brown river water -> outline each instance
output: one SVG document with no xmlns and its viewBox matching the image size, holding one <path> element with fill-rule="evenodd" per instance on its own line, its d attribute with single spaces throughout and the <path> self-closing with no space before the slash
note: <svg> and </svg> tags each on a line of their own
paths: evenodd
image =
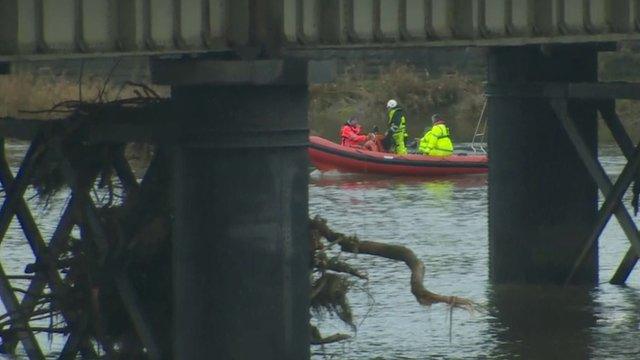
<svg viewBox="0 0 640 360">
<path fill-rule="evenodd" d="M 358 327 L 356 333 L 329 315 L 313 320 L 325 335 L 337 332 L 353 334 L 353 338 L 343 343 L 311 347 L 312 359 L 513 359 L 635 359 L 640 356 L 640 306 L 640 270 L 633 271 L 626 287 L 614 286 L 607 283 L 628 247 L 628 242 L 615 220 L 608 225 L 600 241 L 600 285 L 594 288 L 570 288 L 530 286 L 493 287 L 488 280 L 487 191 L 486 175 L 465 176 L 431 179 L 397 178 L 313 172 L 309 187 L 310 216 L 321 215 L 338 231 L 357 234 L 363 239 L 403 244 L 411 248 L 426 265 L 425 286 L 435 292 L 467 297 L 483 305 L 484 309 L 473 314 L 457 309 L 451 315 L 446 305 L 437 305 L 427 308 L 417 304 L 409 289 L 409 273 L 404 264 L 370 256 L 349 256 L 350 262 L 369 272 L 369 282 L 355 281 L 349 296 Z M 34 260 L 15 219 L 0 247 L 0 255 L 5 271 L 10 274 L 23 274 L 24 266 Z M 44 236 L 48 239 L 69 196 L 63 192 L 51 200 L 45 211 L 30 189 L 27 196 Z M 621 172 L 624 158 L 607 147 L 601 150 L 601 160 L 612 178 Z M 61 336 L 37 335 L 44 349 L 54 358 L 66 340 Z M 26 147 L 13 145 L 8 149 L 15 167 Z M 15 286 L 26 287 L 26 281 L 12 281 Z M 628 193 L 624 202 L 629 203 Z"/>
</svg>

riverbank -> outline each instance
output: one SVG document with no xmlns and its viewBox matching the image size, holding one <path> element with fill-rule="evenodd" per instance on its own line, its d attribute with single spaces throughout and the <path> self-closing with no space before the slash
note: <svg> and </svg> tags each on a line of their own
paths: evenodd
<svg viewBox="0 0 640 360">
<path fill-rule="evenodd" d="M 640 53 L 635 49 L 624 49 L 617 52 L 607 52 L 599 54 L 599 77 L 600 81 L 617 81 L 640 82 Z M 635 142 L 640 141 L 640 101 L 630 100 L 617 100 L 616 107 L 618 114 L 622 120 L 629 134 Z M 610 143 L 614 142 L 612 135 L 605 126 L 603 121 L 599 121 L 599 135 L 600 141 Z"/>
<path fill-rule="evenodd" d="M 342 67 L 336 81 L 329 84 L 310 85 L 309 123 L 312 134 L 338 141 L 339 128 L 349 116 L 358 115 L 365 130 L 369 131 L 375 126 L 386 129 L 385 103 L 390 97 L 398 100 L 407 113 L 409 135 L 412 139 L 422 136 L 432 114 L 439 113 L 448 121 L 455 142 L 467 142 L 471 140 L 484 103 L 483 91 L 485 78 L 482 53 L 474 53 L 478 59 L 474 62 L 454 62 L 455 58 L 462 56 L 460 52 L 453 52 L 448 55 L 440 55 L 441 60 L 450 56 L 453 68 L 439 63 L 430 67 L 419 63 L 391 63 L 384 65 L 374 60 L 354 61 Z M 53 71 L 54 65 L 49 64 L 43 69 L 25 69 L 17 67 L 15 74 L 0 76 L 0 116 L 7 116 L 35 118 L 51 118 L 57 115 L 48 113 L 38 114 L 27 113 L 23 111 L 45 110 L 62 101 L 83 99 L 93 101 L 100 98 L 111 100 L 135 95 L 132 88 L 121 88 L 128 78 L 113 75 L 113 68 L 97 68 L 93 65 L 80 77 L 81 72 L 72 73 L 66 70 Z M 619 51 L 601 53 L 599 60 L 599 78 L 603 81 L 640 81 L 640 55 L 632 48 L 624 48 Z M 634 141 L 640 140 L 640 101 L 618 100 L 618 112 Z M 599 136 L 601 142 L 613 142 L 612 136 L 600 120 Z M 132 80 L 148 82 L 148 73 L 139 68 Z M 170 96 L 170 87 L 153 86 L 154 90 L 164 97 Z"/>
<path fill-rule="evenodd" d="M 419 137 L 424 133 L 425 127 L 430 126 L 430 118 L 433 113 L 438 113 L 444 116 L 451 129 L 455 142 L 467 142 L 471 140 L 484 103 L 484 90 L 485 74 L 478 72 L 478 68 L 470 69 L 462 68 L 457 71 L 449 71 L 433 74 L 411 65 L 393 64 L 380 68 L 378 74 L 362 75 L 357 66 L 343 74 L 335 83 L 310 86 L 310 126 L 312 133 L 337 141 L 340 126 L 351 116 L 355 115 L 359 117 L 365 130 L 368 131 L 375 126 L 386 129 L 385 107 L 386 101 L 391 98 L 397 99 L 407 112 L 408 128 L 410 138 Z M 601 81 L 629 81 L 640 82 L 640 54 L 629 50 L 623 50 L 618 52 L 602 53 L 599 59 L 599 77 Z M 640 101 L 626 100 L 617 100 L 617 111 L 629 133 L 635 141 L 640 140 Z M 610 143 L 614 141 L 603 121 L 599 121 L 599 142 Z"/>
<path fill-rule="evenodd" d="M 136 87 L 125 86 L 126 80 L 115 82 L 110 80 L 108 75 L 98 74 L 86 74 L 82 77 L 72 77 L 65 73 L 56 74 L 52 72 L 47 72 L 39 74 L 30 72 L 19 72 L 15 74 L 0 76 L 0 117 L 6 116 L 30 118 L 41 118 L 46 119 L 51 118 L 62 117 L 66 114 L 47 112 L 35 114 L 30 112 L 50 109 L 61 101 L 76 100 L 82 100 L 90 102 L 108 101 L 135 96 Z M 170 97 L 170 88 L 166 86 L 151 86 L 162 97 Z"/>
<path fill-rule="evenodd" d="M 439 113 L 446 119 L 456 141 L 468 141 L 472 136 L 484 102 L 482 78 L 458 72 L 451 72 L 434 75 L 410 65 L 394 64 L 381 69 L 377 76 L 363 76 L 354 71 L 345 73 L 335 83 L 310 86 L 310 103 L 309 116 L 312 133 L 337 141 L 339 127 L 351 116 L 358 116 L 365 130 L 369 131 L 374 125 L 382 129 L 386 129 L 386 113 L 385 104 L 391 98 L 396 99 L 406 112 L 408 133 L 413 138 L 422 136 L 426 127 L 431 126 L 430 118 L 432 114 Z"/>
</svg>

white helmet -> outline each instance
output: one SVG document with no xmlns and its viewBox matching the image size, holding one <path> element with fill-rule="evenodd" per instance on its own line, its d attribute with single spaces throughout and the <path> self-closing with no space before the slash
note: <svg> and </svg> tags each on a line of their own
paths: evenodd
<svg viewBox="0 0 640 360">
<path fill-rule="evenodd" d="M 387 103 L 386 105 L 387 109 L 395 108 L 398 105 L 396 100 L 392 99 L 390 99 Z"/>
</svg>

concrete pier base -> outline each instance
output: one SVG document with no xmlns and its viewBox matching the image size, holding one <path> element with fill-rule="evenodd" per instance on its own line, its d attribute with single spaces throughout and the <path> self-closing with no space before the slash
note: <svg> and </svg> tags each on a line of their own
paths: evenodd
<svg viewBox="0 0 640 360">
<path fill-rule="evenodd" d="M 523 88 L 537 82 L 597 82 L 597 48 L 587 45 L 564 45 L 543 48 L 539 46 L 499 48 L 492 49 L 489 54 L 488 81 L 497 92 L 489 96 L 489 147 L 490 151 L 489 200 L 490 276 L 493 283 L 563 283 L 593 226 L 597 209 L 597 188 L 577 154 L 560 122 L 556 119 L 548 100 L 527 95 L 500 91 L 501 85 L 517 84 Z M 592 103 L 574 100 L 569 102 L 569 116 L 574 118 L 593 153 L 597 154 L 597 135 L 596 110 Z M 597 243 L 573 278 L 573 283 L 596 284 L 598 279 Z"/>
<path fill-rule="evenodd" d="M 174 359 L 305 359 L 309 357 L 309 273 L 307 141 L 307 85 L 231 85 L 173 87 L 172 96 L 184 116 L 184 133 L 181 137 L 189 140 L 174 147 L 173 156 L 175 220 L 173 249 L 174 295 Z"/>
</svg>

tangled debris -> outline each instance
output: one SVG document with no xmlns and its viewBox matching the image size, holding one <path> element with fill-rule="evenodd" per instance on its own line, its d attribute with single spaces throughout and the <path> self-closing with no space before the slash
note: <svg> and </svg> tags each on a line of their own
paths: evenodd
<svg viewBox="0 0 640 360">
<path fill-rule="evenodd" d="M 31 280 L 29 287 L 12 289 L 25 294 L 20 307 L 0 316 L 0 352 L 14 353 L 20 334 L 29 325 L 30 330 L 50 334 L 63 334 L 74 340 L 64 354 L 72 357 L 79 352 L 85 359 L 98 357 L 93 344 L 97 343 L 107 359 L 143 358 L 150 354 L 171 354 L 172 295 L 171 256 L 172 210 L 169 192 L 171 181 L 167 148 L 157 146 L 141 183 L 132 170 L 124 143 L 103 142 L 95 144 L 82 142 L 83 126 L 105 112 L 157 104 L 163 101 L 152 90 L 141 87 L 138 97 L 100 103 L 66 102 L 55 106 L 51 111 L 69 113 L 66 119 L 58 120 L 34 139 L 11 189 L 15 197 L 9 205 L 20 209 L 23 193 L 31 185 L 44 201 L 64 189 L 71 189 L 70 200 L 50 243 L 45 245 L 35 226 L 24 229 L 36 256 L 36 261 L 26 267 L 24 280 Z M 453 308 L 474 309 L 474 303 L 467 299 L 430 292 L 423 285 L 425 267 L 410 249 L 403 246 L 362 240 L 333 231 L 321 217 L 309 220 L 311 260 L 311 310 L 315 312 L 325 311 L 336 315 L 355 330 L 354 317 L 348 302 L 348 292 L 354 279 L 368 279 L 367 273 L 351 265 L 339 256 L 329 256 L 328 248 L 339 248 L 339 253 L 366 254 L 404 262 L 411 271 L 410 284 L 412 293 L 421 306 L 444 302 Z M 323 337 L 317 328 L 310 324 L 312 344 L 323 344 L 349 339 L 349 335 L 339 334 Z M 4 185 L 10 184 L 8 163 L 2 173 Z M 26 210 L 15 210 L 23 222 Z M 75 226 L 80 232 L 71 234 Z"/>
<path fill-rule="evenodd" d="M 111 142 L 85 143 L 86 125 L 132 108 L 141 108 L 162 103 L 163 99 L 145 85 L 130 83 L 137 97 L 110 101 L 100 98 L 98 102 L 66 101 L 42 112 L 66 114 L 66 118 L 44 121 L 25 156 L 15 182 L 3 155 L 2 181 L 10 195 L 4 206 L 16 212 L 37 260 L 26 266 L 22 280 L 30 281 L 27 288 L 13 287 L 12 291 L 25 294 L 22 301 L 0 317 L 0 353 L 14 353 L 21 333 L 28 324 L 31 331 L 50 334 L 62 334 L 70 336 L 62 355 L 72 358 L 79 352 L 83 358 L 98 358 L 93 342 L 98 344 L 106 358 L 138 358 L 155 353 L 168 353 L 170 331 L 161 331 L 171 327 L 171 275 L 169 265 L 171 256 L 169 195 L 167 189 L 169 178 L 167 152 L 160 148 L 153 152 L 153 158 L 140 184 L 130 166 L 126 153 L 126 144 Z M 45 243 L 21 197 L 28 186 L 33 187 L 46 206 L 50 198 L 62 190 L 71 189 L 71 195 L 49 245 Z M 138 314 L 146 319 L 140 319 L 131 314 Z M 158 343 L 147 341 L 153 337 Z M 79 231 L 72 233 L 75 226 Z"/>
<path fill-rule="evenodd" d="M 75 161 L 71 148 L 64 147 L 65 141 L 54 141 L 33 145 L 42 151 L 32 151 L 34 165 L 49 161 L 47 168 L 55 181 L 41 177 L 46 173 L 34 173 L 29 182 L 36 187 L 46 184 L 57 184 L 40 188 L 39 196 L 53 196 L 63 185 L 73 188 L 71 197 L 49 247 L 38 249 L 36 262 L 26 266 L 25 273 L 33 274 L 33 278 L 49 277 L 55 285 L 45 292 L 44 283 L 27 289 L 13 289 L 25 293 L 30 305 L 0 316 L 0 336 L 2 340 L 2 352 L 12 353 L 17 343 L 17 335 L 26 323 L 49 319 L 49 327 L 30 327 L 34 332 L 75 335 L 82 339 L 78 349 L 83 357 L 96 358 L 90 339 L 97 342 L 108 358 L 138 358 L 149 352 L 150 346 L 140 334 L 141 323 L 131 313 L 148 314 L 146 322 L 156 329 L 170 330 L 171 322 L 171 227 L 169 197 L 166 187 L 169 182 L 165 150 L 158 149 L 141 184 L 131 182 L 136 176 L 117 159 L 124 159 L 124 147 L 105 144 L 104 148 L 83 149 L 83 161 Z M 168 345 L 170 332 L 161 330 L 154 335 Z M 92 193 L 98 191 L 107 194 L 102 201 L 96 200 Z M 80 237 L 71 236 L 73 225 L 78 225 Z"/>
<path fill-rule="evenodd" d="M 33 145 L 31 167 L 47 170 L 33 171 L 28 183 L 39 189 L 40 196 L 50 196 L 68 185 L 72 190 L 72 198 L 61 223 L 65 223 L 54 248 L 25 269 L 28 274 L 38 275 L 44 272 L 54 277 L 59 276 L 56 286 L 48 292 L 26 290 L 33 298 L 32 311 L 0 315 L 0 333 L 4 352 L 12 352 L 17 342 L 17 334 L 26 322 L 49 319 L 49 326 L 33 327 L 37 331 L 52 334 L 70 334 L 82 326 L 81 354 L 88 357 L 95 356 L 89 339 L 94 339 L 110 359 L 140 357 L 152 346 L 140 334 L 140 325 L 130 313 L 137 312 L 148 315 L 147 320 L 153 327 L 154 337 L 162 340 L 157 345 L 160 353 L 171 353 L 170 346 L 172 300 L 171 281 L 171 207 L 167 189 L 171 180 L 166 149 L 158 148 L 142 182 L 138 184 L 125 158 L 124 147 L 116 144 L 88 145 L 68 140 L 74 132 L 61 132 L 57 136 Z M 453 296 L 445 296 L 428 291 L 423 285 L 425 267 L 411 250 L 403 246 L 362 240 L 355 236 L 348 236 L 330 229 L 324 218 L 309 219 L 312 280 L 310 299 L 312 312 L 326 311 L 336 315 L 355 330 L 354 317 L 348 302 L 348 291 L 352 284 L 351 278 L 367 280 L 367 273 L 351 265 L 339 256 L 329 256 L 327 250 L 335 246 L 343 253 L 372 255 L 404 262 L 411 271 L 410 283 L 412 293 L 421 305 L 445 303 L 454 308 L 473 309 L 474 305 L 470 300 Z M 323 337 L 315 326 L 310 325 L 312 344 L 323 344 L 349 339 L 349 335 L 339 334 Z M 90 194 L 96 190 L 109 194 L 102 203 L 94 200 Z M 80 237 L 70 236 L 72 224 L 79 226 Z"/>
</svg>

